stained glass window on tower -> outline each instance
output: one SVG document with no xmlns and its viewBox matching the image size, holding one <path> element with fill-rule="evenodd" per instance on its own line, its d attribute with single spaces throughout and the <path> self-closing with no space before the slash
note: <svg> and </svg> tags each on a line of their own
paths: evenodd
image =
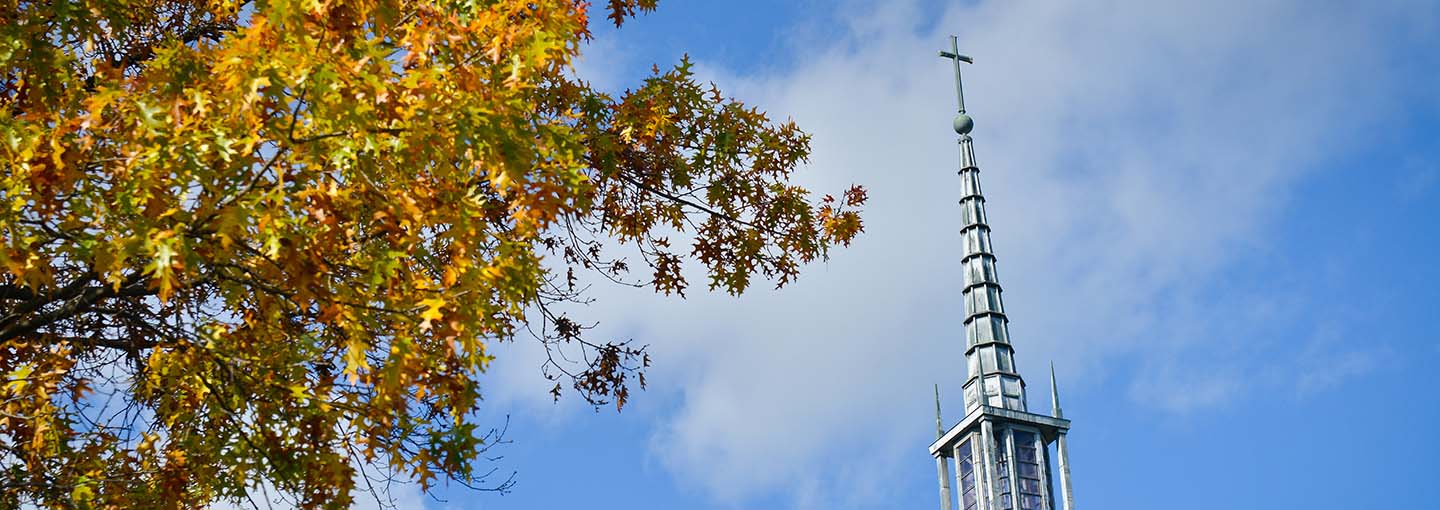
<svg viewBox="0 0 1440 510">
<path fill-rule="evenodd" d="M 1009 474 L 1009 434 L 1003 430 L 997 434 L 996 441 L 997 462 L 996 467 L 997 502 L 996 508 L 1003 510 L 1009 510 L 1014 508 L 1011 495 L 1011 486 Z"/>
<path fill-rule="evenodd" d="M 956 460 L 961 479 L 961 504 L 962 510 L 974 510 L 978 504 L 976 477 L 976 472 L 971 441 L 965 440 L 957 449 Z"/>
<path fill-rule="evenodd" d="M 1015 441 L 1016 465 L 1018 478 L 1019 506 L 1020 510 L 1042 510 L 1043 501 L 1037 438 L 1035 434 L 1028 432 L 1016 431 L 1014 435 Z"/>
</svg>

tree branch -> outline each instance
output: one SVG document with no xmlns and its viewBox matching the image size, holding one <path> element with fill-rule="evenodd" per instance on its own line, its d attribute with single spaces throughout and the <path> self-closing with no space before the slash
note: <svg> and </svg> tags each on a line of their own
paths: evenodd
<svg viewBox="0 0 1440 510">
<path fill-rule="evenodd" d="M 8 342 L 23 335 L 30 334 L 41 328 L 76 315 L 84 311 L 102 299 L 113 297 L 149 295 L 155 292 L 145 287 L 143 275 L 137 274 L 128 278 L 118 290 L 109 286 L 84 286 L 84 279 L 73 282 L 61 292 L 67 294 L 79 294 L 66 299 L 64 304 L 54 309 L 23 320 L 19 320 L 20 312 L 12 314 L 7 318 L 5 326 L 0 329 L 0 343 Z"/>
</svg>

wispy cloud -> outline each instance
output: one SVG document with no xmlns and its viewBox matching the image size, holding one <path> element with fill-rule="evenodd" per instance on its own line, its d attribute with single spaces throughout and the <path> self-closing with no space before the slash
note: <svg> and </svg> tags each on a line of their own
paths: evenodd
<svg viewBox="0 0 1440 510">
<path fill-rule="evenodd" d="M 1346 332 L 1335 323 L 1322 323 L 1315 334 L 1305 345 L 1295 358 L 1298 372 L 1293 384 L 1297 395 L 1302 398 L 1333 388 L 1356 376 L 1368 373 L 1380 365 L 1380 358 L 1394 356 L 1392 350 L 1382 342 L 1362 341 L 1346 341 Z"/>
</svg>

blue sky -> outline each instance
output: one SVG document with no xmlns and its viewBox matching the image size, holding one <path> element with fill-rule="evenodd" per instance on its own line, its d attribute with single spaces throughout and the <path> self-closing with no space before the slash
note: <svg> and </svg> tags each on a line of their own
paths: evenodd
<svg viewBox="0 0 1440 510">
<path fill-rule="evenodd" d="M 1019 368 L 1028 379 L 1032 409 L 1047 408 L 1046 364 L 1055 361 L 1071 435 L 1075 498 L 1081 508 L 1136 509 L 1430 507 L 1440 500 L 1434 456 L 1440 455 L 1440 326 L 1440 82 L 1440 7 L 1426 2 L 1223 1 L 1171 3 L 1130 0 L 1023 2 L 673 1 L 618 31 L 601 27 L 578 73 L 615 91 L 688 53 L 722 90 L 814 133 L 814 153 L 800 180 L 824 193 L 859 182 L 872 189 L 865 236 L 782 291 L 668 300 L 625 289 L 600 289 L 587 313 L 610 336 L 649 344 L 655 363 L 648 389 L 621 412 L 590 409 L 573 397 L 552 404 L 532 344 L 504 345 L 488 378 L 488 420 L 511 416 L 510 439 L 495 467 L 517 473 L 518 484 L 506 495 L 447 490 L 442 503 L 399 488 L 401 507 L 438 509 L 559 508 L 869 509 L 937 507 L 933 462 L 924 451 L 933 436 L 930 384 L 941 383 L 947 422 L 957 422 L 963 376 L 956 163 L 949 123 L 954 108 L 948 64 L 934 55 L 952 32 L 977 63 L 966 68 L 967 94 Z"/>
</svg>

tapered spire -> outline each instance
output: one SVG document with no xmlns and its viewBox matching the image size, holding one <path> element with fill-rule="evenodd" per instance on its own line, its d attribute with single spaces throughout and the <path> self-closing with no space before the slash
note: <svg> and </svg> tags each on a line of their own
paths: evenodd
<svg viewBox="0 0 1440 510">
<path fill-rule="evenodd" d="M 958 112 L 951 125 L 959 137 L 960 175 L 962 186 L 960 199 L 963 247 L 963 253 L 960 261 L 963 266 L 966 354 L 969 367 L 965 391 L 966 413 L 983 405 L 1025 411 L 1026 403 L 1023 381 L 1015 369 L 1008 331 L 1008 319 L 1004 312 L 996 267 L 996 257 L 992 252 L 989 226 L 986 219 L 985 200 L 980 187 L 979 171 L 970 134 L 974 127 L 974 120 L 966 113 L 960 63 L 974 63 L 972 58 L 958 53 L 957 39 L 951 35 L 949 51 L 941 51 L 939 56 L 953 60 Z"/>
</svg>

